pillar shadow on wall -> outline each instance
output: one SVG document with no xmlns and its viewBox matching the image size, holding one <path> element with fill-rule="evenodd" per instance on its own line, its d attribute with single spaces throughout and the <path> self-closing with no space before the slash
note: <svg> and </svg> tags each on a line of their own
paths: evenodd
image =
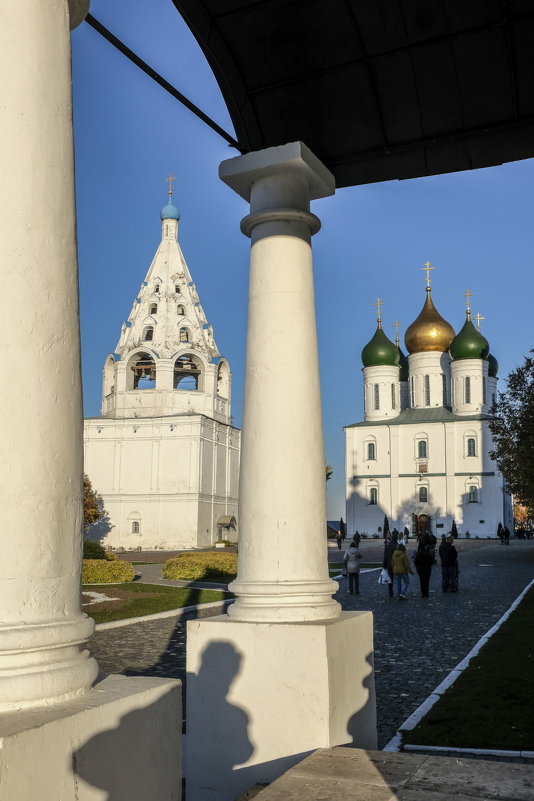
<svg viewBox="0 0 534 801">
<path fill-rule="evenodd" d="M 363 748 L 367 747 L 372 748 L 376 747 L 375 743 L 363 743 L 361 733 L 372 730 L 376 722 L 376 701 L 374 677 L 374 659 L 373 654 L 366 655 L 366 662 L 369 668 L 362 681 L 362 686 L 366 689 L 367 693 L 365 704 L 358 710 L 353 713 L 349 719 L 347 726 L 347 731 L 352 741 L 352 747 Z"/>
<path fill-rule="evenodd" d="M 147 720 L 153 724 L 169 719 L 170 691 L 149 706 L 129 713 L 123 716 L 116 727 L 98 733 L 72 753 L 72 769 L 74 789 L 73 798 L 85 798 L 87 794 L 83 787 L 83 783 L 106 793 L 106 797 L 98 795 L 104 801 L 123 801 L 127 799 L 142 801 L 154 801 L 158 799 L 178 799 L 180 795 L 180 754 L 174 752 L 172 744 L 161 742 L 161 738 L 151 737 L 150 726 L 147 732 Z M 154 785 L 155 764 L 158 768 L 158 785 Z M 180 720 L 175 724 L 180 727 Z"/>
</svg>

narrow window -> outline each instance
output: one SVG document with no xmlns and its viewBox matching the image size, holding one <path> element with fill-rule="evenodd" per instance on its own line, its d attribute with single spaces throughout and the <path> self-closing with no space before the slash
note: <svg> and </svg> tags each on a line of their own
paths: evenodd
<svg viewBox="0 0 534 801">
<path fill-rule="evenodd" d="M 165 226 L 165 236 L 168 236 L 169 232 L 169 227 L 167 223 Z"/>
<path fill-rule="evenodd" d="M 154 303 L 150 305 L 150 309 L 149 313 L 152 315 L 157 313 L 157 309 L 158 307 L 156 303 Z"/>
<path fill-rule="evenodd" d="M 426 440 L 420 440 L 418 443 L 418 458 L 427 458 L 427 444 Z"/>
<path fill-rule="evenodd" d="M 156 293 L 159 293 L 160 289 L 160 288 L 159 284 L 157 284 L 154 289 L 155 294 Z"/>
<path fill-rule="evenodd" d="M 367 456 L 368 460 L 375 460 L 376 458 L 375 445 L 374 443 L 368 443 L 367 448 Z"/>
<path fill-rule="evenodd" d="M 370 489 L 370 499 L 369 501 L 370 505 L 376 505 L 378 501 L 378 492 L 377 488 L 374 487 Z"/>
<path fill-rule="evenodd" d="M 181 285 L 177 284 L 175 286 L 175 292 L 176 294 L 180 294 L 181 291 L 180 286 Z"/>
<path fill-rule="evenodd" d="M 139 533 L 140 529 L 140 525 L 138 521 L 133 521 L 132 524 L 132 533 Z"/>
<path fill-rule="evenodd" d="M 425 375 L 424 378 L 425 403 L 426 406 L 430 406 L 430 377 L 427 375 Z"/>
<path fill-rule="evenodd" d="M 464 401 L 467 405 L 471 403 L 471 380 L 469 376 L 468 375 L 465 379 L 465 394 Z"/>
<path fill-rule="evenodd" d="M 363 401 L 364 405 L 364 416 L 367 412 L 367 386 L 365 386 L 364 391 Z"/>
<path fill-rule="evenodd" d="M 414 377 L 412 376 L 410 380 L 411 386 L 411 404 L 412 408 L 415 407 L 415 401 L 414 382 Z"/>
<path fill-rule="evenodd" d="M 443 406 L 447 406 L 447 383 L 445 374 L 442 374 L 442 402 Z"/>
<path fill-rule="evenodd" d="M 183 316 L 185 312 L 184 310 L 184 306 L 180 305 L 178 305 L 177 308 L 177 313 L 179 316 Z"/>
<path fill-rule="evenodd" d="M 484 375 L 482 381 L 483 399 L 483 404 L 486 404 L 486 378 Z"/>
<path fill-rule="evenodd" d="M 181 328 L 179 332 L 179 341 L 182 342 L 189 342 L 189 333 L 188 329 L 184 328 Z"/>
<path fill-rule="evenodd" d="M 151 341 L 153 340 L 154 328 L 150 326 L 146 328 L 144 335 L 144 341 Z"/>
<path fill-rule="evenodd" d="M 451 381 L 451 405 L 454 406 L 455 402 L 455 382 L 453 381 Z"/>
<path fill-rule="evenodd" d="M 428 488 L 422 485 L 419 489 L 419 501 L 422 502 L 428 502 Z"/>
<path fill-rule="evenodd" d="M 380 385 L 376 384 L 374 386 L 374 409 L 379 411 L 380 407 L 379 386 Z"/>
<path fill-rule="evenodd" d="M 396 398 L 395 385 L 393 382 L 391 385 L 391 405 L 393 410 L 397 409 L 396 408 Z"/>
<path fill-rule="evenodd" d="M 469 503 L 477 503 L 478 501 L 478 488 L 475 486 L 469 486 Z"/>
<path fill-rule="evenodd" d="M 472 457 L 476 456 L 476 442 L 475 438 L 468 438 L 467 443 L 467 456 Z"/>
</svg>

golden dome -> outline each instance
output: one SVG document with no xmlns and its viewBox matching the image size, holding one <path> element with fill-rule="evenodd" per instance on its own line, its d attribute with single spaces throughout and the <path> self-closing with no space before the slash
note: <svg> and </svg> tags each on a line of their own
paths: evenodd
<svg viewBox="0 0 534 801">
<path fill-rule="evenodd" d="M 430 351 L 447 352 L 454 336 L 455 332 L 451 325 L 437 312 L 432 300 L 430 287 L 427 287 L 425 303 L 418 317 L 407 329 L 405 335 L 405 344 L 409 354 Z"/>
</svg>

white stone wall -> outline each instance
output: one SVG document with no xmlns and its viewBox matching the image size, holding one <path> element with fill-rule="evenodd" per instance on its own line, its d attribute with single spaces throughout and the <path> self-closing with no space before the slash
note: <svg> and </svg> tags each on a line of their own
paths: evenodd
<svg viewBox="0 0 534 801">
<path fill-rule="evenodd" d="M 379 420 L 397 417 L 400 412 L 401 404 L 399 374 L 399 367 L 393 366 L 375 366 L 363 368 L 364 384 L 364 406 L 365 420 Z M 376 397 L 376 386 L 378 390 L 378 398 Z M 376 403 L 378 399 L 378 409 Z"/>
<path fill-rule="evenodd" d="M 494 378 L 491 385 L 488 380 L 488 362 L 480 359 L 463 359 L 451 361 L 452 403 L 453 413 L 469 415 L 468 414 L 486 413 L 490 410 L 492 388 L 496 383 Z M 466 396 L 466 378 L 470 380 L 469 400 Z"/>
<path fill-rule="evenodd" d="M 432 351 L 411 354 L 408 358 L 409 366 L 409 407 L 414 408 L 432 408 L 450 405 L 450 357 L 448 353 L 436 352 Z M 445 376 L 446 388 L 446 404 L 444 402 L 443 376 Z"/>
<path fill-rule="evenodd" d="M 101 538 L 105 546 L 132 548 L 192 548 L 210 545 L 218 539 L 217 522 L 221 515 L 237 515 L 240 436 L 240 430 L 201 415 L 119 419 L 95 418 L 85 420 L 85 470 L 91 479 L 94 489 L 102 495 L 109 518 L 109 528 L 98 523 L 90 532 L 90 538 Z M 135 531 L 132 523 L 139 523 L 139 532 Z"/>
</svg>

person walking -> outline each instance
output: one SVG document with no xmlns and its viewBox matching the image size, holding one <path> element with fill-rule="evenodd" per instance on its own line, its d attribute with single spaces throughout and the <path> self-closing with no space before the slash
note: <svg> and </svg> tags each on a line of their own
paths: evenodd
<svg viewBox="0 0 534 801">
<path fill-rule="evenodd" d="M 338 529 L 336 533 L 336 539 L 338 550 L 341 550 L 343 538 L 341 530 Z"/>
<path fill-rule="evenodd" d="M 505 545 L 509 545 L 510 539 L 510 531 L 508 527 L 506 526 L 504 529 L 504 543 Z"/>
<path fill-rule="evenodd" d="M 434 552 L 430 545 L 423 542 L 421 542 L 415 556 L 414 563 L 419 577 L 421 593 L 421 597 L 428 598 L 429 596 L 429 584 L 431 575 L 432 567 L 435 561 Z"/>
<path fill-rule="evenodd" d="M 347 570 L 349 581 L 349 594 L 360 594 L 359 585 L 359 580 L 361 556 L 357 542 L 353 540 L 344 555 L 344 561 Z"/>
<path fill-rule="evenodd" d="M 388 572 L 390 578 L 390 582 L 388 585 L 388 591 L 389 597 L 393 597 L 393 580 L 392 557 L 397 545 L 397 540 L 395 534 L 391 535 L 388 533 L 385 538 L 384 547 L 382 567 Z"/>
<path fill-rule="evenodd" d="M 449 535 L 446 540 L 439 546 L 439 556 L 441 561 L 442 579 L 442 592 L 450 591 L 455 593 L 458 589 L 458 556 L 452 535 Z"/>
<path fill-rule="evenodd" d="M 343 517 L 341 517 L 339 523 L 339 530 L 341 535 L 342 543 L 345 539 L 346 535 L 346 525 L 343 519 Z"/>
<path fill-rule="evenodd" d="M 409 575 L 413 573 L 406 552 L 405 545 L 399 544 L 394 552 L 392 556 L 392 565 L 393 575 L 395 579 L 398 600 L 402 600 L 406 599 L 409 585 Z"/>
</svg>

